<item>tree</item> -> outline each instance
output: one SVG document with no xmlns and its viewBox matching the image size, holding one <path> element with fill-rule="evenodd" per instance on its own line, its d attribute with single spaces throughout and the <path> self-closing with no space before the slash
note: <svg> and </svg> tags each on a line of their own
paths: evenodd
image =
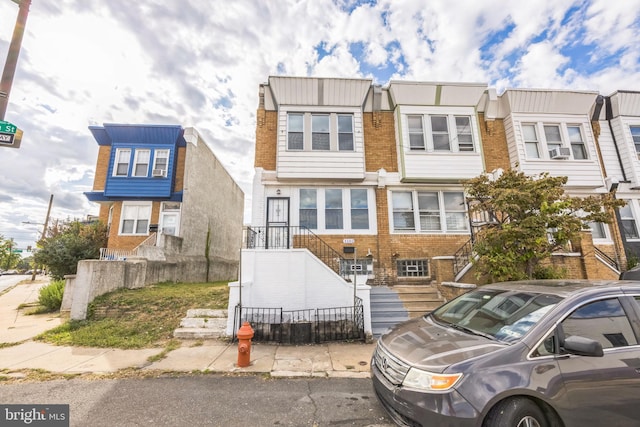
<svg viewBox="0 0 640 427">
<path fill-rule="evenodd" d="M 582 230 L 587 229 L 590 222 L 610 223 L 612 209 L 624 206 L 625 202 L 614 198 L 610 193 L 582 198 L 569 196 L 563 191 L 568 177 L 553 177 L 546 173 L 535 176 L 528 176 L 521 172 L 508 170 L 495 180 L 484 174 L 465 182 L 470 205 L 468 210 L 489 215 L 489 224 L 478 233 L 474 245 L 474 251 L 477 257 L 474 261 L 479 275 L 491 282 L 496 281 L 538 278 L 543 270 L 539 263 L 550 257 L 553 252 L 576 240 Z"/>
<path fill-rule="evenodd" d="M 107 228 L 102 222 L 96 222 L 88 224 L 77 221 L 71 223 L 48 230 L 48 236 L 38 242 L 38 249 L 35 253 L 34 257 L 36 264 L 47 266 L 48 271 L 55 280 L 63 279 L 64 275 L 76 274 L 78 261 L 85 259 L 99 259 L 99 248 L 106 247 L 107 239 Z"/>
<path fill-rule="evenodd" d="M 18 263 L 21 257 L 19 253 L 14 253 L 13 250 L 17 246 L 15 242 L 12 238 L 6 239 L 0 234 L 0 269 L 6 270 L 13 269 Z"/>
</svg>

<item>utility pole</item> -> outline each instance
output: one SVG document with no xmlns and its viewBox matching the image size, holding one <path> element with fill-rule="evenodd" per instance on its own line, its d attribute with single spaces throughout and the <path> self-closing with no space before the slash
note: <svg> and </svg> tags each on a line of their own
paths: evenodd
<svg viewBox="0 0 640 427">
<path fill-rule="evenodd" d="M 52 194 L 51 193 L 48 208 L 44 224 L 43 223 L 43 228 L 40 240 L 43 240 L 46 236 L 46 232 L 48 225 L 54 195 Z M 35 281 L 37 270 L 37 266 L 34 261 L 33 268 L 32 276 L 31 281 Z"/>
<path fill-rule="evenodd" d="M 3 72 L 0 82 L 0 121 L 4 121 L 8 103 L 9 96 L 15 72 L 22 41 L 31 0 L 11 0 L 15 3 L 19 5 L 19 11 Z"/>
</svg>

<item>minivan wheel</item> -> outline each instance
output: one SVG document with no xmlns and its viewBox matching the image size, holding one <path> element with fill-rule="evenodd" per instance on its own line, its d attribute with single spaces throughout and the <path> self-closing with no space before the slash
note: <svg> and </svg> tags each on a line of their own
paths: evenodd
<svg viewBox="0 0 640 427">
<path fill-rule="evenodd" d="M 532 400 L 525 398 L 511 398 L 498 403 L 489 413 L 483 424 L 484 427 L 549 427 L 543 412 Z"/>
</svg>

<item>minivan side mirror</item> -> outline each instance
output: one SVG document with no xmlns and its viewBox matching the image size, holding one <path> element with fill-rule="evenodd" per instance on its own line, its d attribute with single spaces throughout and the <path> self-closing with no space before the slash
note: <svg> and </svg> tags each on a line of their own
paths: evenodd
<svg viewBox="0 0 640 427">
<path fill-rule="evenodd" d="M 595 340 L 589 338 L 578 336 L 569 336 L 564 339 L 563 347 L 568 353 L 577 355 L 593 357 L 603 357 L 603 349 L 601 343 Z"/>
</svg>

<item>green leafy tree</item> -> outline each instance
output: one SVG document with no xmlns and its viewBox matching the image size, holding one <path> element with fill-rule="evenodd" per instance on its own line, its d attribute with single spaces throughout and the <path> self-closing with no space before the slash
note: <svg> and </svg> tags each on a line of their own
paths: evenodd
<svg viewBox="0 0 640 427">
<path fill-rule="evenodd" d="M 567 177 L 553 177 L 546 173 L 535 176 L 528 176 L 521 172 L 510 170 L 502 173 L 499 178 L 492 180 L 485 174 L 465 182 L 471 212 L 481 212 L 489 216 L 489 225 L 480 231 L 474 244 L 474 251 L 477 257 L 474 261 L 479 276 L 490 282 L 508 280 L 530 279 L 539 276 L 558 277 L 561 272 L 552 272 L 548 266 L 543 268 L 539 262 L 549 258 L 554 251 L 566 247 L 572 240 L 577 241 L 580 232 L 588 227 L 589 222 L 610 223 L 612 209 L 622 206 L 626 203 L 616 199 L 609 193 L 583 198 L 567 196 L 563 187 L 567 181 Z"/>
<path fill-rule="evenodd" d="M 21 258 L 20 254 L 14 253 L 13 251 L 17 246 L 13 239 L 6 239 L 0 234 L 0 268 L 4 270 L 14 269 L 20 260 Z"/>
<path fill-rule="evenodd" d="M 102 222 L 87 224 L 77 221 L 71 223 L 48 230 L 48 236 L 38 242 L 38 250 L 34 253 L 35 264 L 46 266 L 51 276 L 56 280 L 62 279 L 65 275 L 76 274 L 78 261 L 85 259 L 99 259 L 99 248 L 106 247 L 107 239 L 107 228 Z"/>
</svg>

